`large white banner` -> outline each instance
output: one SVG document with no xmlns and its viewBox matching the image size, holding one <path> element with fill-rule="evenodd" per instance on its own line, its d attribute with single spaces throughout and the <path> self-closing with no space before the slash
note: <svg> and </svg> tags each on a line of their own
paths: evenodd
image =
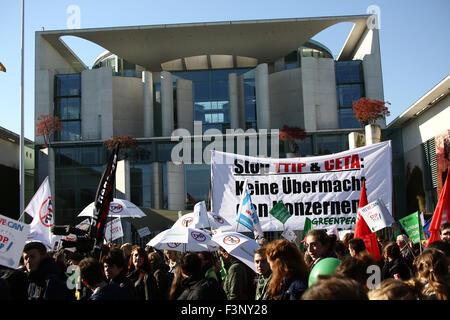
<svg viewBox="0 0 450 320">
<path fill-rule="evenodd" d="M 263 231 L 283 231 L 283 224 L 268 213 L 280 199 L 293 215 L 284 225 L 292 230 L 303 230 L 305 218 L 311 218 L 314 229 L 325 228 L 332 226 L 347 229 L 355 225 L 362 183 L 362 179 L 365 179 L 368 202 L 381 199 L 392 214 L 392 156 L 390 140 L 376 144 L 329 155 L 312 157 L 275 159 L 244 156 L 216 151 L 211 152 L 212 196 L 212 211 L 220 215 L 232 225 L 236 225 L 236 214 L 245 181 L 248 178 L 248 186 L 254 206 L 258 214 Z M 243 232 L 248 231 L 240 225 L 238 231 Z"/>
</svg>

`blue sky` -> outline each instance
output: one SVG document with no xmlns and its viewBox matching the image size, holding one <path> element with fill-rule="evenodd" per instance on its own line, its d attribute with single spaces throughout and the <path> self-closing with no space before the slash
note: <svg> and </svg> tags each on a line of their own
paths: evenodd
<svg viewBox="0 0 450 320">
<path fill-rule="evenodd" d="M 94 0 L 25 0 L 25 130 L 25 137 L 34 141 L 34 59 L 35 31 L 68 29 L 67 23 L 72 13 L 66 11 L 70 5 L 77 5 L 80 9 L 80 28 L 88 28 L 201 22 L 261 19 L 295 18 L 365 14 L 370 4 L 380 7 L 380 39 L 385 100 L 391 102 L 389 108 L 392 114 L 387 120 L 388 124 L 450 73 L 450 50 L 448 16 L 450 9 L 450 0 L 408 1 L 322 0 L 318 1 L 286 0 L 269 1 L 263 0 L 229 0 L 225 1 L 205 0 L 178 1 L 172 0 L 159 1 L 151 0 L 106 1 Z M 0 72 L 0 126 L 19 134 L 20 130 L 21 38 L 21 0 L 1 0 L 2 16 L 0 20 L 0 61 L 5 65 L 7 73 Z M 342 23 L 325 30 L 313 38 L 321 42 L 328 47 L 336 58 L 351 28 L 351 23 Z M 98 46 L 76 38 L 66 38 L 66 42 L 89 67 L 103 49 Z"/>
</svg>

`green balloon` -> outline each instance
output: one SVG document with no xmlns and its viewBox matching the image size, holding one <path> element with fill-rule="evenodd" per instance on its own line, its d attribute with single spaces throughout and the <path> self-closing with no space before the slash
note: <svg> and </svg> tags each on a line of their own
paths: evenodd
<svg viewBox="0 0 450 320">
<path fill-rule="evenodd" d="M 315 265 L 311 271 L 309 276 L 308 287 L 310 287 L 315 284 L 319 280 L 319 276 L 324 275 L 329 275 L 334 274 L 335 271 L 337 267 L 340 263 L 340 260 L 336 258 L 330 258 L 325 258 L 321 260 Z"/>
</svg>

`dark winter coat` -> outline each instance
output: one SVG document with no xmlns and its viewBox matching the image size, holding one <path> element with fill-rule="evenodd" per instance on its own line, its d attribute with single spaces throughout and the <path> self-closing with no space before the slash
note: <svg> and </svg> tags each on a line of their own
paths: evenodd
<svg viewBox="0 0 450 320">
<path fill-rule="evenodd" d="M 69 291 L 64 281 L 59 267 L 52 258 L 48 257 L 43 259 L 40 263 L 38 269 L 29 273 L 28 278 L 29 282 L 28 289 L 28 300 L 65 300 L 69 299 Z"/>
<path fill-rule="evenodd" d="M 125 292 L 127 296 L 131 299 L 136 299 L 136 290 L 134 286 L 134 283 L 127 277 L 125 272 L 123 271 L 109 282 L 111 283 L 115 283 L 119 285 Z"/>
<path fill-rule="evenodd" d="M 88 299 L 89 300 L 105 301 L 112 300 L 129 300 L 130 298 L 126 291 L 123 290 L 118 283 L 114 283 L 112 282 L 104 286 L 97 288 L 93 293 Z"/>
<path fill-rule="evenodd" d="M 155 277 L 150 273 L 146 273 L 141 279 L 139 270 L 135 270 L 128 275 L 128 277 L 134 285 L 135 290 L 136 294 L 136 298 L 139 300 L 155 300 L 160 299 L 160 294 Z"/>
<path fill-rule="evenodd" d="M 300 300 L 300 299 L 303 294 L 308 288 L 308 283 L 305 281 L 298 278 L 287 278 L 283 279 L 283 287 L 282 285 L 283 290 L 280 296 L 280 300 Z"/>
<path fill-rule="evenodd" d="M 386 260 L 383 266 L 382 271 L 382 280 L 384 280 L 390 278 L 405 280 L 407 280 L 411 278 L 411 271 L 410 269 L 403 259 L 404 258 L 397 258 L 390 262 Z"/>
<path fill-rule="evenodd" d="M 226 300 L 226 296 L 225 293 L 216 280 L 209 278 L 205 278 L 200 275 L 202 274 L 197 274 L 191 276 L 187 278 L 182 281 L 182 287 L 186 288 L 178 298 L 178 300 Z"/>
</svg>

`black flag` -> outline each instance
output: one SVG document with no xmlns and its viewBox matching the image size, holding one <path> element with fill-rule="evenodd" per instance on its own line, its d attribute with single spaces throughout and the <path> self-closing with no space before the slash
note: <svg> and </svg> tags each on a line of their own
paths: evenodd
<svg viewBox="0 0 450 320">
<path fill-rule="evenodd" d="M 89 231 L 90 238 L 94 240 L 94 245 L 92 253 L 94 257 L 99 258 L 99 254 L 104 240 L 104 233 L 110 206 L 110 202 L 112 202 L 114 194 L 116 170 L 117 166 L 119 150 L 119 144 L 117 144 L 112 153 L 101 179 L 96 193 L 94 205 L 94 212 Z"/>
</svg>

